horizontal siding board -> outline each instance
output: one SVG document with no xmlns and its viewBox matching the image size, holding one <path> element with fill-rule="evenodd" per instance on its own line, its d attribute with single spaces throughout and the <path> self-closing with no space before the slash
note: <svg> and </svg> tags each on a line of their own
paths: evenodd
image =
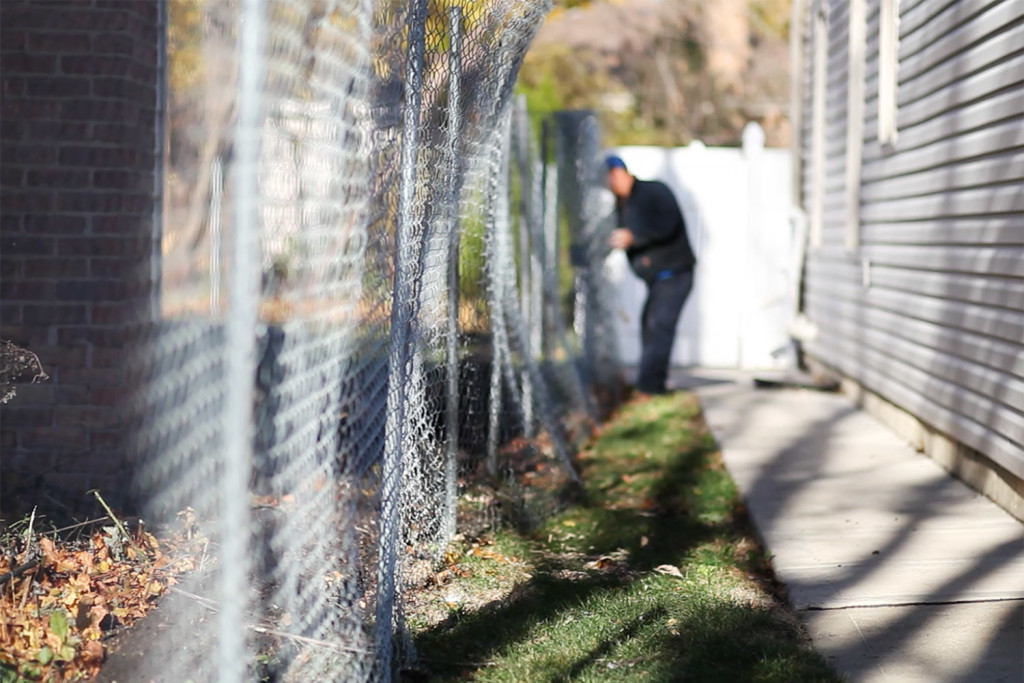
<svg viewBox="0 0 1024 683">
<path fill-rule="evenodd" d="M 953 136 L 918 149 L 901 150 L 898 154 L 864 161 L 862 178 L 865 182 L 917 172 L 960 161 L 964 161 L 979 157 L 1004 153 L 1006 150 L 1024 147 L 1024 126 L 1020 120 L 1014 120 L 972 132 Z"/>
<path fill-rule="evenodd" d="M 882 310 L 868 310 L 864 317 L 864 324 L 903 338 L 915 341 L 930 349 L 971 361 L 992 370 L 1024 381 L 1024 347 L 985 336 L 909 318 Z"/>
<path fill-rule="evenodd" d="M 871 264 L 869 271 L 871 287 L 878 287 L 949 300 L 1010 309 L 1020 309 L 1024 304 L 1024 278 L 1018 279 L 995 277 L 988 274 L 982 275 L 972 275 L 929 272 Z"/>
<path fill-rule="evenodd" d="M 1018 344 L 1024 339 L 1024 311 L 1009 311 L 968 303 L 944 300 L 916 294 L 876 288 L 864 288 L 859 283 L 843 282 L 813 276 L 807 284 L 814 291 L 806 296 L 823 296 L 836 302 L 851 301 L 856 297 L 862 307 L 871 307 L 957 330 L 976 333 Z M 828 311 L 812 311 L 819 325 L 833 324 Z M 846 309 L 844 313 L 862 318 L 864 312 Z"/>
<path fill-rule="evenodd" d="M 1016 278 L 1024 278 L 1024 247 L 998 247 L 982 246 L 976 247 L 937 245 L 881 245 L 869 244 L 862 247 L 861 256 L 877 264 L 907 268 L 955 273 L 976 273 L 986 275 L 998 275 Z"/>
<path fill-rule="evenodd" d="M 967 107 L 936 114 L 927 122 L 901 129 L 898 147 L 899 153 L 907 153 L 917 148 L 921 148 L 971 133 L 980 129 L 988 129 L 1007 123 L 1021 125 L 1024 121 L 1024 88 L 1011 92 L 1007 92 L 975 103 Z M 981 151 L 982 154 L 998 154 L 1012 147 L 1012 144 L 1002 143 L 1003 147 Z M 1019 169 L 1014 175 L 1021 175 Z"/>
<path fill-rule="evenodd" d="M 924 146 L 957 135 L 1013 119 L 1021 119 L 1024 115 L 1024 95 L 1019 89 L 988 97 L 968 105 L 942 112 L 934 111 L 928 120 L 914 125 L 904 125 L 900 132 L 901 141 L 897 144 L 900 150 Z"/>
<path fill-rule="evenodd" d="M 879 179 L 862 185 L 860 197 L 865 204 L 885 200 L 928 195 L 940 190 L 966 189 L 1012 181 L 1024 181 L 1024 148 L 993 157 L 943 166 L 900 177 Z"/>
<path fill-rule="evenodd" d="M 1011 412 L 1004 423 L 992 426 L 1007 434 L 1016 432 L 1024 436 L 1024 400 L 1024 381 L 949 353 L 926 347 L 913 341 L 897 337 L 883 330 L 868 328 L 850 331 L 858 336 L 859 342 L 867 349 L 872 349 L 881 357 L 886 357 L 919 370 L 931 376 L 990 398 L 992 403 L 1015 409 L 1016 417 Z"/>
<path fill-rule="evenodd" d="M 901 39 L 910 39 L 919 31 L 927 29 L 932 22 L 941 22 L 943 26 L 940 32 L 933 31 L 933 41 L 953 28 L 1005 0 L 946 0 L 942 2 L 919 2 L 911 4 L 904 1 L 900 1 L 900 27 Z"/>
<path fill-rule="evenodd" d="M 901 80 L 908 82 L 931 67 L 972 46 L 991 43 L 1005 29 L 1024 18 L 1024 4 L 1016 0 L 1005 0 L 991 5 L 979 12 L 977 5 L 982 3 L 959 2 L 936 14 L 931 14 L 919 30 L 904 32 L 911 19 L 904 13 L 907 23 L 901 22 L 900 51 Z M 919 61 L 919 72 L 910 65 L 917 67 Z"/>
<path fill-rule="evenodd" d="M 863 336 L 874 331 L 892 338 L 906 340 L 932 352 L 957 358 L 1007 378 L 1024 381 L 1024 349 L 1020 345 L 967 331 L 955 330 L 941 325 L 906 317 L 890 311 L 861 307 L 855 301 L 847 300 L 821 293 L 808 297 L 810 318 L 815 321 L 822 320 L 832 321 L 823 330 L 822 337 L 835 336 L 860 341 Z"/>
<path fill-rule="evenodd" d="M 999 92 L 1009 90 L 1019 90 L 1024 82 L 1024 50 L 1001 61 L 993 61 L 985 68 L 955 77 L 936 87 L 927 88 L 920 86 L 917 93 L 908 92 L 906 100 L 899 106 L 899 122 L 905 127 L 929 120 L 933 117 L 975 101 L 990 97 Z M 869 95 L 868 120 L 877 120 L 876 94 L 877 90 L 876 80 L 869 74 L 865 90 Z"/>
<path fill-rule="evenodd" d="M 934 53 L 928 52 L 899 62 L 900 86 L 898 96 L 898 104 L 902 107 L 948 85 L 965 79 L 971 75 L 996 66 L 1007 58 L 1016 55 L 1021 51 L 1024 34 L 1024 23 L 992 37 L 991 39 L 965 50 L 952 52 L 946 61 L 939 62 L 934 59 Z"/>
<path fill-rule="evenodd" d="M 936 245 L 949 245 L 1020 246 L 1024 240 L 1021 216 L 1005 215 L 966 219 L 960 218 L 930 218 L 922 221 L 897 223 L 885 222 L 866 224 L 861 227 L 861 239 L 863 244 L 918 244 L 924 242 Z"/>
<path fill-rule="evenodd" d="M 863 222 L 914 220 L 943 217 L 974 216 L 982 216 L 988 214 L 1024 214 L 1024 184 L 1014 183 L 1008 185 L 956 190 L 950 189 L 943 192 L 913 197 L 876 201 L 862 205 L 861 213 Z"/>
<path fill-rule="evenodd" d="M 833 337 L 854 342 L 860 350 L 872 348 L 885 356 L 894 358 L 946 381 L 956 383 L 982 393 L 1020 413 L 1024 413 L 1024 378 L 1021 374 L 1021 347 L 976 335 L 950 335 L 948 330 L 925 324 L 908 325 L 895 319 L 893 314 L 865 309 L 852 313 L 848 311 L 856 303 L 818 298 L 814 301 L 834 322 L 821 333 L 823 338 Z"/>
</svg>

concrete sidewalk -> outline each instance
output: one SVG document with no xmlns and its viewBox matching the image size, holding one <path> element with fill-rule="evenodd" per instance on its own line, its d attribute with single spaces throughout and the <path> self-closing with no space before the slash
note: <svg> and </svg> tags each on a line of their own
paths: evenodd
<svg viewBox="0 0 1024 683">
<path fill-rule="evenodd" d="M 756 389 L 749 372 L 691 371 L 674 376 L 676 385 L 696 392 L 730 471 L 746 499 L 752 517 L 772 558 L 777 577 L 788 587 L 791 601 L 820 651 L 836 669 L 854 682 L 1024 683 L 1024 525 L 944 471 L 842 395 L 795 389 Z"/>
</svg>

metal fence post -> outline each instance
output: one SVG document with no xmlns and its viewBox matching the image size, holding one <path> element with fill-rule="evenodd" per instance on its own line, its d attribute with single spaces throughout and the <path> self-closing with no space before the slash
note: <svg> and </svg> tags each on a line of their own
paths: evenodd
<svg viewBox="0 0 1024 683">
<path fill-rule="evenodd" d="M 414 243 L 414 206 L 417 176 L 418 136 L 423 84 L 424 47 L 427 0 L 413 0 L 408 17 L 409 30 L 404 93 L 403 128 L 398 213 L 396 219 L 395 269 L 391 311 L 386 419 L 381 488 L 380 553 L 378 565 L 376 619 L 377 623 L 376 644 L 378 665 L 388 671 L 392 666 L 395 599 L 400 537 L 403 458 L 407 444 L 407 401 L 404 393 L 412 363 L 408 356 L 415 316 L 416 296 L 412 284 L 416 251 Z"/>
<path fill-rule="evenodd" d="M 230 309 L 226 320 L 227 384 L 224 421 L 224 469 L 220 497 L 221 529 L 229 530 L 222 536 L 220 561 L 221 609 L 219 621 L 219 680 L 223 682 L 242 681 L 247 661 L 244 630 L 246 588 L 249 560 L 248 544 L 250 523 L 248 486 L 252 460 L 252 417 L 256 356 L 255 330 L 258 321 L 260 248 L 259 239 L 259 179 L 260 145 L 265 66 L 264 62 L 265 4 L 259 0 L 245 0 L 239 38 L 238 116 L 235 134 L 235 209 L 231 234 Z"/>
<path fill-rule="evenodd" d="M 459 253 L 460 249 L 459 214 L 460 184 L 453 181 L 459 177 L 459 142 L 462 131 L 461 107 L 462 103 L 462 63 L 461 59 L 462 39 L 462 7 L 454 6 L 449 9 L 449 21 L 451 36 L 449 63 L 448 132 L 446 143 L 446 160 L 449 172 L 455 186 L 449 209 L 448 230 L 447 292 L 448 297 L 446 350 L 447 358 L 446 428 L 445 493 L 445 518 L 442 523 L 445 537 L 449 538 L 455 533 L 457 496 L 457 465 L 459 422 L 459 317 L 460 295 Z"/>
<path fill-rule="evenodd" d="M 532 272 L 532 206 L 534 199 L 531 195 L 533 188 L 532 176 L 529 166 L 529 122 L 527 116 L 525 95 L 521 95 L 515 100 L 513 134 L 510 143 L 514 140 L 519 187 L 518 217 L 519 263 L 520 310 L 527 330 L 531 329 L 532 318 L 531 309 L 532 280 L 540 274 Z M 524 436 L 531 439 L 534 435 L 534 395 L 531 377 L 525 363 L 521 373 L 523 422 Z M 527 355 L 536 353 L 536 348 L 532 346 L 532 338 L 528 336 L 521 340 Z"/>
</svg>

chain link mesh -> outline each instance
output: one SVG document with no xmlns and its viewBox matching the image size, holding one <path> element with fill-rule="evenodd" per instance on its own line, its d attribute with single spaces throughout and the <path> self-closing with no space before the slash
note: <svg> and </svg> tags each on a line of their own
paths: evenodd
<svg viewBox="0 0 1024 683">
<path fill-rule="evenodd" d="M 531 524 L 559 504 L 559 492 L 579 481 L 572 456 L 617 387 L 617 359 L 602 275 L 606 205 L 593 184 L 600 138 L 592 116 L 541 137 L 512 93 L 519 64 L 548 6 L 535 0 L 492 0 L 461 5 L 441 0 L 176 0 L 200 13 L 187 27 L 172 25 L 168 122 L 161 311 L 135 361 L 139 386 L 133 420 L 141 491 L 153 520 L 180 526 L 199 550 L 194 568 L 160 607 L 168 632 L 139 680 L 389 680 L 412 653 L 404 621 L 402 596 L 420 586 L 458 530 L 506 521 Z M 574 244 L 591 244 L 569 290 L 564 284 L 567 224 Z M 555 486 L 529 487 L 523 475 L 542 467 Z M 459 494 L 475 494 L 473 506 L 459 506 Z"/>
</svg>

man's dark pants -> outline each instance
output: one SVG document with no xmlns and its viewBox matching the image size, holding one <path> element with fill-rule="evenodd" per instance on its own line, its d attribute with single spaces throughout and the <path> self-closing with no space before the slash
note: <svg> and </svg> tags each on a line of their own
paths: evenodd
<svg viewBox="0 0 1024 683">
<path fill-rule="evenodd" d="M 661 277 L 648 284 L 648 295 L 641 318 L 641 341 L 642 347 L 637 387 L 639 391 L 652 394 L 664 393 L 676 328 L 681 312 L 693 286 L 693 270 L 688 270 Z"/>
</svg>

